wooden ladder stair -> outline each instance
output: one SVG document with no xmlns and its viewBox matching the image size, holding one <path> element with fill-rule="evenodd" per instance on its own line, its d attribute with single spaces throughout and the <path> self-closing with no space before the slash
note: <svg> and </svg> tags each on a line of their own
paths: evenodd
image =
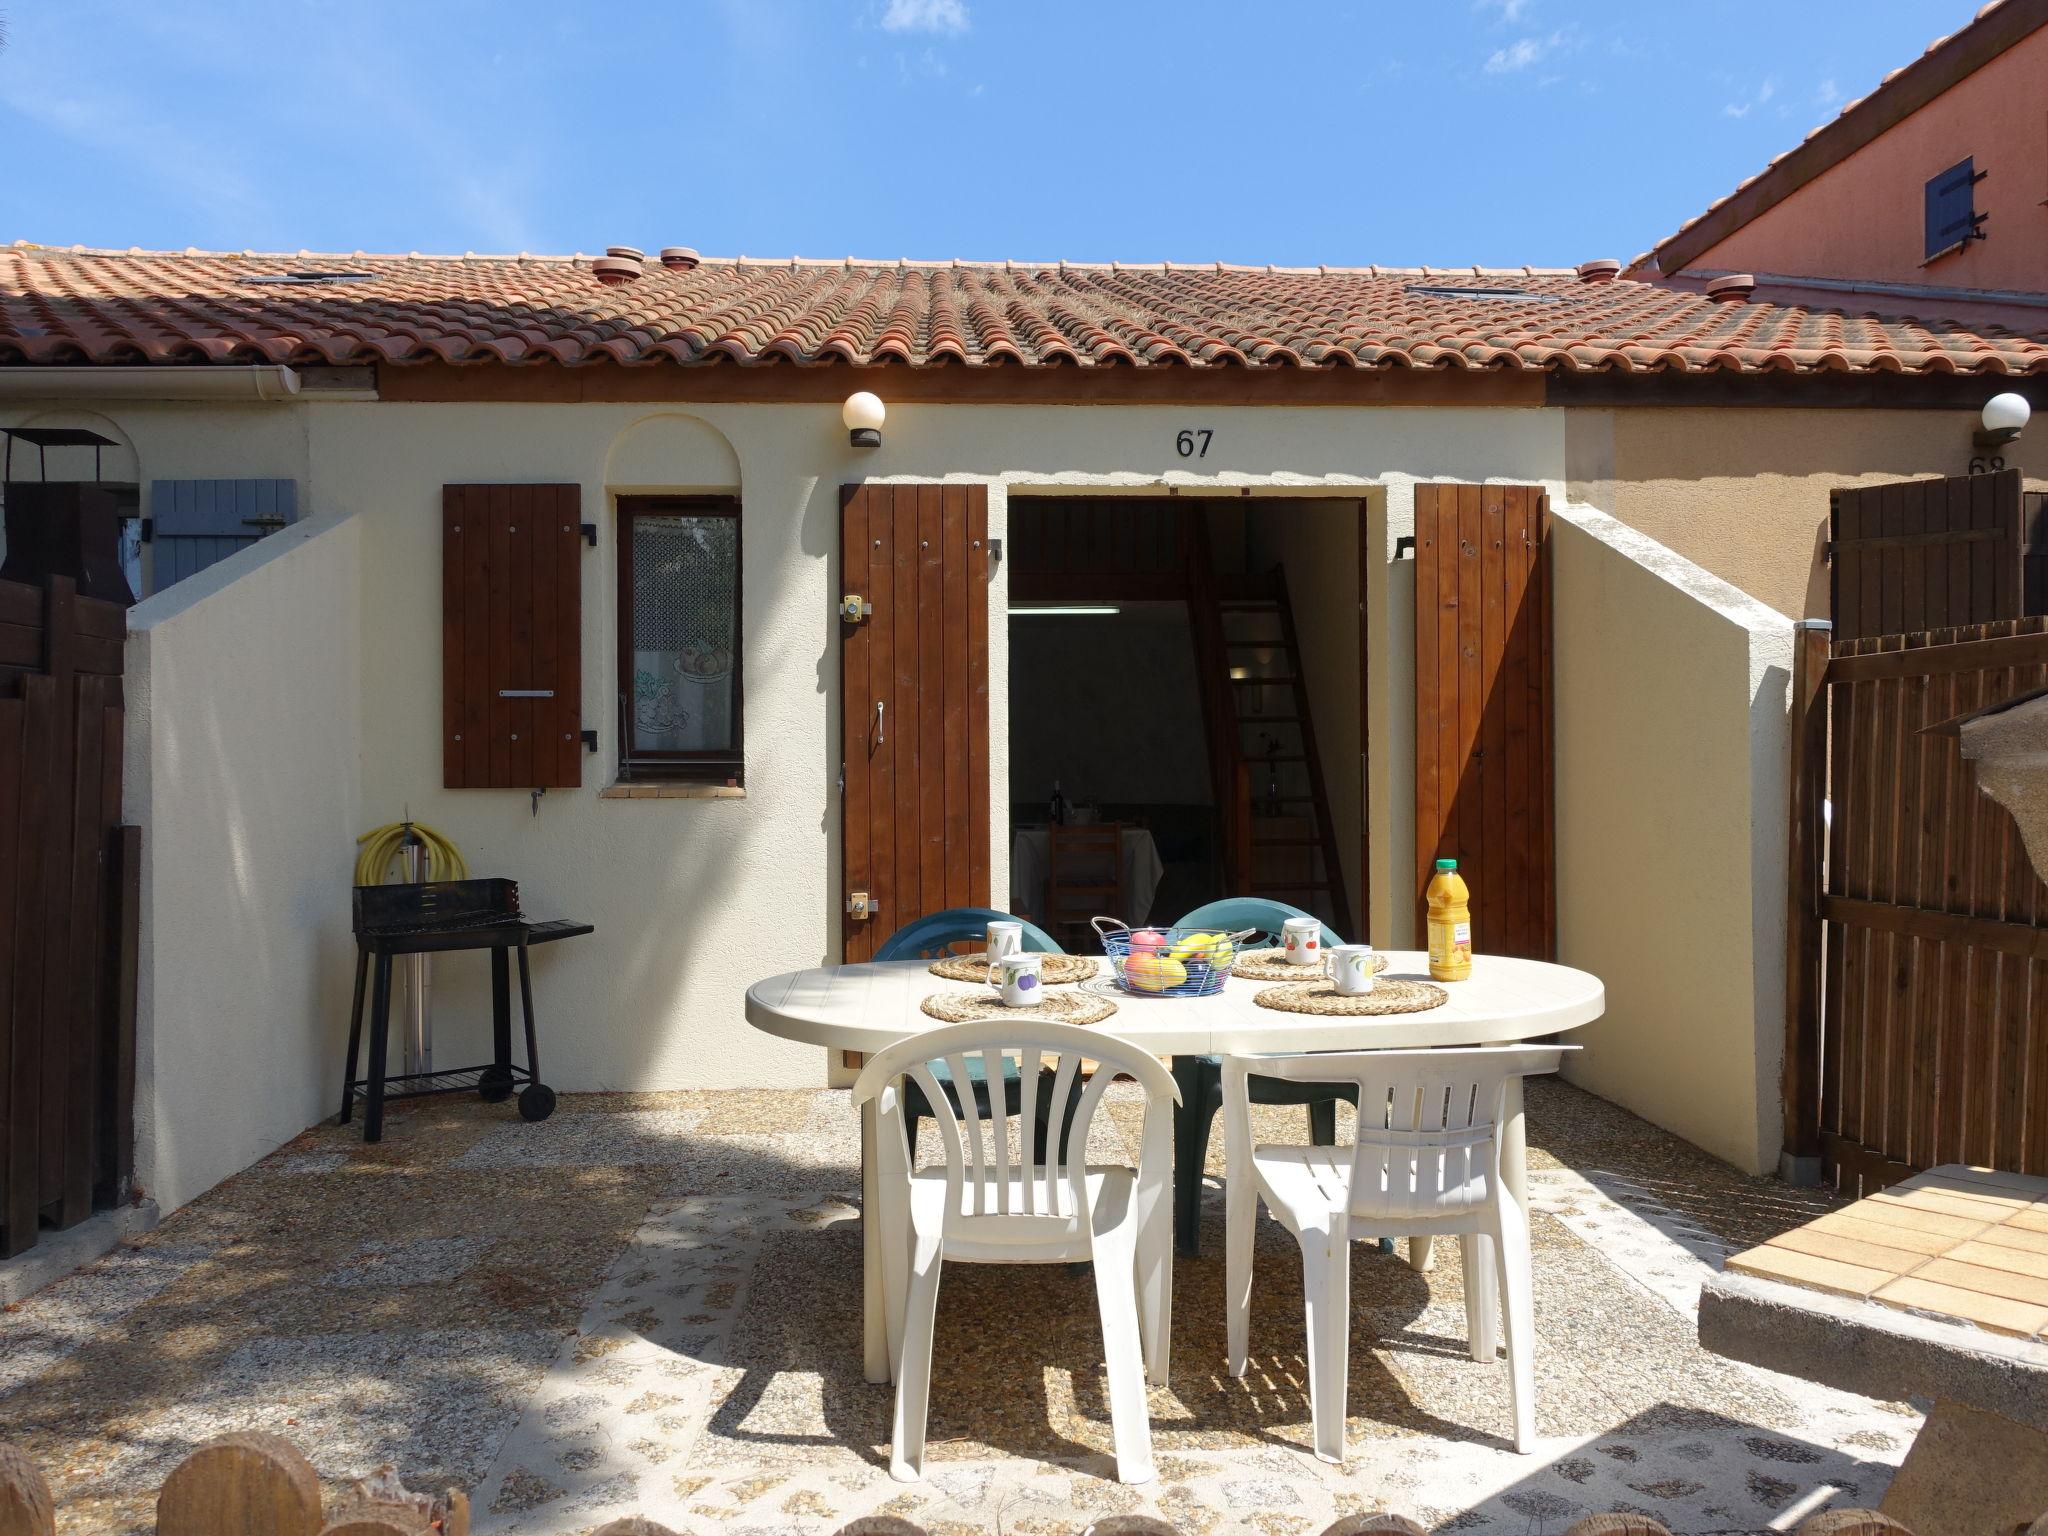
<svg viewBox="0 0 2048 1536">
<path fill-rule="evenodd" d="M 1339 934 L 1356 939 L 1314 727 L 1297 634 L 1283 574 L 1276 569 L 1267 575 L 1234 579 L 1224 587 L 1219 607 L 1232 674 L 1243 669 L 1249 675 L 1229 679 L 1242 753 L 1252 772 L 1251 871 L 1248 894 L 1270 896 L 1318 914 Z"/>
</svg>

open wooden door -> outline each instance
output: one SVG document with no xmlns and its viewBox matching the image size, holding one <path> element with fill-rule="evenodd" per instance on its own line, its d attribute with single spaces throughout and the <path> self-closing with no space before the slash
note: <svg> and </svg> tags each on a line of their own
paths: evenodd
<svg viewBox="0 0 2048 1536">
<path fill-rule="evenodd" d="M 1556 927 L 1551 664 L 1551 577 L 1547 493 L 1535 486 L 1422 484 L 1416 487 L 1416 882 L 1419 936 L 1426 917 L 1425 894 L 1438 857 L 1455 857 L 1473 894 L 1473 937 L 1475 952 L 1548 960 L 1555 955 Z"/>
<path fill-rule="evenodd" d="M 987 498 L 983 486 L 849 485 L 842 490 L 841 612 L 843 960 L 868 960 L 888 935 L 918 916 L 958 906 L 989 906 L 990 851 Z"/>
</svg>

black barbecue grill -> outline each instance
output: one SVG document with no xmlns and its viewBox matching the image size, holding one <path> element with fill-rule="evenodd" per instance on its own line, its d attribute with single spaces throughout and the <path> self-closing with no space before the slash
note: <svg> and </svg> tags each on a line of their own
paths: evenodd
<svg viewBox="0 0 2048 1536">
<path fill-rule="evenodd" d="M 350 1121 L 357 1100 L 364 1104 L 364 1140 L 380 1141 L 385 1101 L 474 1090 L 488 1102 L 500 1102 L 518 1091 L 518 1112 L 529 1121 L 545 1120 L 555 1107 L 555 1093 L 538 1078 L 536 1028 L 527 954 L 530 947 L 594 932 L 593 925 L 565 920 L 536 922 L 520 914 L 517 884 L 506 878 L 354 887 L 353 918 L 358 950 L 341 1123 Z M 485 1065 L 386 1076 L 393 957 L 460 950 L 491 951 L 494 1059 Z M 512 1062 L 508 950 L 517 952 L 526 1056 L 523 1068 Z M 366 983 L 371 987 L 369 1077 L 357 1077 Z"/>
</svg>

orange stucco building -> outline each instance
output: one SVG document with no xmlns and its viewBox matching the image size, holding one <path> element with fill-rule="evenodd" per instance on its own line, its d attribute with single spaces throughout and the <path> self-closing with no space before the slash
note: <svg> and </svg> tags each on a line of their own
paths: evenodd
<svg viewBox="0 0 2048 1536">
<path fill-rule="evenodd" d="M 1631 265 L 1630 275 L 1701 287 L 1734 273 L 1754 275 L 1758 297 L 1857 307 L 1851 293 L 1937 300 L 1943 308 L 2033 332 L 2048 323 L 2048 0 L 2006 0 L 1986 6 L 1965 28 L 1942 40 Z"/>
</svg>

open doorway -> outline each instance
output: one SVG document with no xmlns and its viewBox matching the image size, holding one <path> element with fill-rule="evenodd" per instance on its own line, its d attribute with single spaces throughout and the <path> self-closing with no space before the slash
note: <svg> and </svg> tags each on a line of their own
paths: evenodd
<svg viewBox="0 0 2048 1536">
<path fill-rule="evenodd" d="M 1360 505 L 1355 501 L 1231 498 L 1017 498 L 1011 502 L 1009 635 L 1010 747 L 1010 905 L 1067 943 L 1093 947 L 1085 919 L 1098 913 L 1161 926 L 1221 896 L 1260 895 L 1313 913 L 1347 936 L 1362 902 L 1364 807 Z"/>
</svg>

